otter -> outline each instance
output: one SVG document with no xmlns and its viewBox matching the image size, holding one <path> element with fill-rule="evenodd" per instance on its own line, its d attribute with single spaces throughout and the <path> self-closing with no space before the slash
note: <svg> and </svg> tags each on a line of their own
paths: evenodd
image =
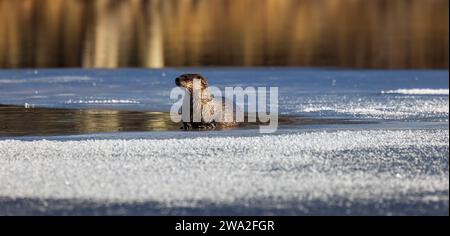
<svg viewBox="0 0 450 236">
<path fill-rule="evenodd" d="M 238 127 L 240 123 L 235 120 L 235 114 L 237 107 L 226 99 L 224 98 L 216 98 L 212 95 L 208 85 L 207 79 L 198 74 L 183 74 L 175 79 L 175 84 L 179 87 L 184 88 L 190 99 L 190 120 L 187 122 L 183 121 L 181 129 L 188 130 L 206 130 L 228 128 Z M 201 122 L 193 122 L 193 117 L 194 107 L 199 107 L 201 110 L 195 110 L 201 112 Z M 199 94 L 201 96 L 196 99 L 194 97 L 194 80 L 198 80 L 200 83 Z M 179 113 L 181 114 L 183 108 L 182 106 Z M 225 109 L 226 106 L 232 109 Z M 215 113 L 219 111 L 221 113 Z"/>
</svg>

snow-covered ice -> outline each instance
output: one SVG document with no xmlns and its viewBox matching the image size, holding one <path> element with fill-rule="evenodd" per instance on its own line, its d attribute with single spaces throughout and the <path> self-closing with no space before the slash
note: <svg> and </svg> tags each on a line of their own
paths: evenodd
<svg viewBox="0 0 450 236">
<path fill-rule="evenodd" d="M 419 95 L 449 95 L 449 90 L 447 89 L 396 89 L 398 90 L 393 90 L 383 91 L 380 93 L 393 94 L 400 94 Z"/>
<path fill-rule="evenodd" d="M 70 99 L 65 102 L 67 104 L 137 104 L 140 102 L 131 100 L 123 99 L 112 99 L 94 100 L 74 100 Z"/>
<path fill-rule="evenodd" d="M 398 96 L 385 94 L 381 96 L 365 95 L 344 96 L 340 95 L 313 96 L 306 98 L 301 98 L 289 101 L 289 113 L 314 113 L 322 117 L 333 116 L 342 116 L 350 118 L 381 120 L 414 121 L 444 121 L 448 122 L 449 106 L 449 101 L 448 96 L 431 96 L 427 97 L 417 96 Z"/>
<path fill-rule="evenodd" d="M 105 213 L 104 205 L 117 204 L 109 210 L 111 214 L 228 214 L 384 214 L 448 214 L 449 190 L 449 130 L 385 130 L 351 131 L 335 131 L 320 131 L 253 137 L 200 137 L 194 138 L 95 140 L 71 141 L 30 141 L 8 140 L 0 141 L 0 200 L 0 212 L 8 214 L 8 206 L 11 212 L 46 214 L 54 212 L 61 214 Z M 10 199 L 42 199 L 33 207 L 19 209 L 3 204 Z M 78 202 L 85 201 L 95 206 L 87 212 L 74 208 L 71 200 Z M 58 199 L 64 203 L 47 209 L 41 205 Z"/>
</svg>

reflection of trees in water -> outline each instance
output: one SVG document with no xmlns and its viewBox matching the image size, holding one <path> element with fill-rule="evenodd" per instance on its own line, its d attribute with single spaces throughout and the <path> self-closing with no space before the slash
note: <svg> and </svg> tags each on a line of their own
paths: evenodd
<svg viewBox="0 0 450 236">
<path fill-rule="evenodd" d="M 0 0 L 0 67 L 61 66 L 109 67 L 128 66 L 156 67 L 190 65 L 285 65 L 314 66 L 391 67 L 448 67 L 449 47 L 448 0 L 384 0 L 376 1 L 354 0 L 218 0 L 214 1 L 206 0 L 125 0 L 121 1 L 101 0 Z"/>
<path fill-rule="evenodd" d="M 112 110 L 85 109 L 81 110 L 61 109 L 35 108 L 27 109 L 23 107 L 11 106 L 0 106 L 0 135 L 40 135 L 61 134 L 59 135 L 104 132 L 129 131 L 146 131 L 169 130 L 179 130 L 180 125 L 171 121 L 168 112 L 139 112 Z"/>
<path fill-rule="evenodd" d="M 80 128 L 81 130 L 90 131 L 94 131 L 98 130 L 115 132 L 113 131 L 119 131 L 120 127 L 120 122 L 119 111 L 97 110 L 84 110 L 81 112 L 79 112 Z"/>
</svg>

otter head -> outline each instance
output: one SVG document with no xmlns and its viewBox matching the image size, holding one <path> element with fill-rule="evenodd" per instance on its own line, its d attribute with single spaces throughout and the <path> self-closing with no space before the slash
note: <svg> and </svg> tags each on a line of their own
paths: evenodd
<svg viewBox="0 0 450 236">
<path fill-rule="evenodd" d="M 192 93 L 194 85 L 194 80 L 199 80 L 201 88 L 199 89 L 203 90 L 207 88 L 208 87 L 208 83 L 206 79 L 202 76 L 198 74 L 183 74 L 175 79 L 175 82 L 177 86 L 182 87 L 186 89 L 190 92 Z"/>
</svg>

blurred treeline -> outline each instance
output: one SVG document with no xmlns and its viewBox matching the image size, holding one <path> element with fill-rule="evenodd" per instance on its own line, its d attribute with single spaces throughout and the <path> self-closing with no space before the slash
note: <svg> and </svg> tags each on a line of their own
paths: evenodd
<svg viewBox="0 0 450 236">
<path fill-rule="evenodd" d="M 136 67 L 193 66 L 331 66 L 365 68 L 449 68 L 449 0 L 443 0 L 0 0 L 0 68 L 31 67 Z"/>
</svg>

